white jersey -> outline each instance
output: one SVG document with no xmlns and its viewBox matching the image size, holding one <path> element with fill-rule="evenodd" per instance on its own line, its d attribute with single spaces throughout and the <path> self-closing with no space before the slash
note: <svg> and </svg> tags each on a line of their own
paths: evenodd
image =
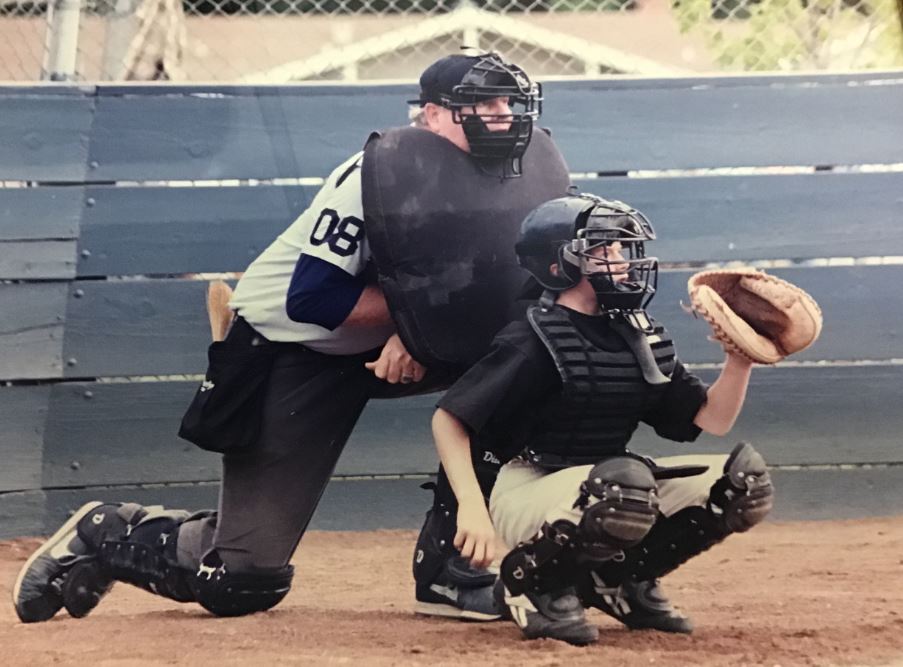
<svg viewBox="0 0 903 667">
<path fill-rule="evenodd" d="M 328 354 L 354 354 L 382 346 L 395 329 L 393 325 L 365 327 L 355 326 L 340 326 L 331 331 L 319 325 L 292 321 L 286 313 L 287 294 L 296 264 L 302 253 L 326 261 L 352 275 L 361 274 L 370 258 L 369 246 L 364 234 L 361 177 L 362 153 L 357 153 L 331 173 L 311 204 L 248 268 L 236 287 L 230 305 L 262 335 L 273 341 L 302 343 L 309 348 Z"/>
</svg>

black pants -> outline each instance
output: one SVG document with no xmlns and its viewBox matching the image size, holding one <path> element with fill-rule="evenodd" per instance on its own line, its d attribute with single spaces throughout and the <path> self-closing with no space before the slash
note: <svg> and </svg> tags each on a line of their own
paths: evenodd
<svg viewBox="0 0 903 667">
<path fill-rule="evenodd" d="M 217 516 L 185 522 L 179 533 L 180 561 L 192 568 L 212 544 L 228 568 L 234 571 L 252 570 L 257 567 L 278 567 L 288 563 L 308 525 L 347 441 L 367 402 L 371 397 L 390 398 L 434 391 L 448 384 L 449 375 L 433 373 L 416 385 L 393 385 L 377 380 L 363 364 L 378 357 L 379 350 L 348 356 L 324 355 L 299 345 L 289 347 L 276 358 L 267 386 L 262 429 L 258 443 L 244 454 L 223 456 L 223 477 Z M 249 344 L 255 332 L 239 319 L 227 339 L 228 343 Z"/>
</svg>

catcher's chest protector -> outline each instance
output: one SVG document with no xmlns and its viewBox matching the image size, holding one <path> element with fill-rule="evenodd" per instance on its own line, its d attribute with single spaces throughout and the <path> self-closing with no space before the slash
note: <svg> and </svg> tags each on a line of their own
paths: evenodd
<svg viewBox="0 0 903 667">
<path fill-rule="evenodd" d="M 363 203 L 366 233 L 379 274 L 379 281 L 401 338 L 410 353 L 426 367 L 468 365 L 480 358 L 497 332 L 515 316 L 514 303 L 527 275 L 518 265 L 514 247 L 522 220 L 536 205 L 565 194 L 569 185 L 568 171 L 561 154 L 544 131 L 535 131 L 523 160 L 523 177 L 505 180 L 485 174 L 471 157 L 446 140 L 427 130 L 407 126 L 372 135 L 365 148 L 362 170 Z"/>
<path fill-rule="evenodd" d="M 529 322 L 552 356 L 562 379 L 563 390 L 543 408 L 534 427 L 534 435 L 528 446 L 533 462 L 542 466 L 554 468 L 598 462 L 603 457 L 625 453 L 628 442 L 649 405 L 665 391 L 667 384 L 652 385 L 647 382 L 633 351 L 628 347 L 620 351 L 608 351 L 600 348 L 579 332 L 563 309 L 556 307 L 547 310 L 535 305 L 528 310 Z M 646 337 L 659 370 L 669 378 L 675 366 L 675 352 L 671 337 L 663 327 L 656 323 Z"/>
</svg>

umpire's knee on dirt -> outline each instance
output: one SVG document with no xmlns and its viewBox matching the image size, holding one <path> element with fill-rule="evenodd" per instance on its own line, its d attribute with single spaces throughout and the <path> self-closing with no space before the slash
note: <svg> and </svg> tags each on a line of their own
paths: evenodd
<svg viewBox="0 0 903 667">
<path fill-rule="evenodd" d="M 270 609 L 283 600 L 290 590 L 294 572 L 293 566 L 289 565 L 279 568 L 269 568 L 248 572 L 230 572 L 214 550 L 204 556 L 196 574 L 189 579 L 189 585 L 197 602 L 210 612 L 218 616 L 240 616 Z"/>
</svg>

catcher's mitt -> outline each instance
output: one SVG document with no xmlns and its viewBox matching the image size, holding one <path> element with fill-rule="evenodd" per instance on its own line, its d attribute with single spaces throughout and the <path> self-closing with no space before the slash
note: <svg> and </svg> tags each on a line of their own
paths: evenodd
<svg viewBox="0 0 903 667">
<path fill-rule="evenodd" d="M 722 344 L 726 351 L 738 354 L 756 363 L 773 364 L 792 354 L 810 346 L 819 336 L 822 326 L 822 311 L 808 293 L 788 282 L 755 269 L 699 271 L 688 280 L 688 289 L 693 311 L 702 316 L 713 328 L 713 339 Z"/>
</svg>

